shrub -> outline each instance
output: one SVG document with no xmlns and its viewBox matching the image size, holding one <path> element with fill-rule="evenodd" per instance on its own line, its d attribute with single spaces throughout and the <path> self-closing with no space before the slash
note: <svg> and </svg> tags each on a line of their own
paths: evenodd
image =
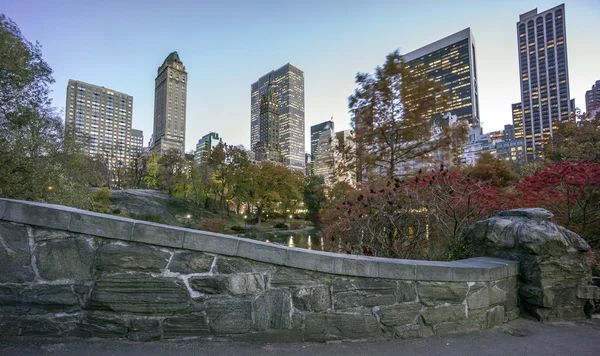
<svg viewBox="0 0 600 356">
<path fill-rule="evenodd" d="M 109 206 L 111 194 L 108 188 L 104 187 L 91 194 L 92 203 L 91 208 L 92 211 L 102 213 L 110 213 L 112 212 Z"/>
<path fill-rule="evenodd" d="M 225 220 L 220 218 L 206 218 L 201 221 L 200 225 L 200 229 L 203 230 L 207 231 L 220 233 L 224 231 L 225 225 Z"/>
<path fill-rule="evenodd" d="M 233 226 L 230 229 L 237 232 L 241 232 L 245 231 L 244 227 L 237 225 Z"/>
<path fill-rule="evenodd" d="M 273 225 L 274 228 L 281 229 L 288 229 L 288 225 L 287 225 L 284 223 L 277 223 Z"/>
<path fill-rule="evenodd" d="M 131 217 L 135 219 L 140 220 L 158 223 L 164 223 L 160 215 L 154 214 L 131 214 Z"/>
</svg>

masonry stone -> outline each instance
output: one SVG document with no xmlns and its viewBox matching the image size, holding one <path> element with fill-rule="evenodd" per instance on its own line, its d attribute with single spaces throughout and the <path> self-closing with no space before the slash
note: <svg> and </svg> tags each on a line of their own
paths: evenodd
<svg viewBox="0 0 600 356">
<path fill-rule="evenodd" d="M 228 278 L 224 276 L 201 276 L 197 277 L 191 277 L 188 281 L 190 285 L 193 290 L 203 294 L 215 295 L 228 293 Z"/>
<path fill-rule="evenodd" d="M 206 316 L 201 314 L 193 314 L 189 315 L 178 315 L 166 318 L 162 323 L 164 336 L 165 339 L 178 339 L 188 337 L 206 337 L 210 335 L 210 332 L 207 321 Z"/>
<path fill-rule="evenodd" d="M 265 330 L 270 329 L 283 330 L 290 329 L 292 325 L 292 322 L 290 314 L 292 302 L 290 292 L 283 290 L 272 290 L 258 297 L 253 302 L 254 317 L 256 328 L 259 330 Z"/>
<path fill-rule="evenodd" d="M 419 299 L 425 306 L 433 306 L 445 303 L 456 304 L 462 303 L 465 299 L 469 288 L 467 283 L 453 282 L 417 282 L 417 287 Z"/>
<path fill-rule="evenodd" d="M 214 261 L 215 257 L 201 252 L 183 251 L 179 251 L 174 254 L 169 264 L 168 268 L 171 272 L 184 274 L 201 273 L 205 273 L 209 272 Z"/>
<path fill-rule="evenodd" d="M 423 306 L 419 303 L 412 302 L 414 303 L 404 303 L 391 306 L 382 307 L 377 311 L 381 324 L 388 326 L 400 326 L 411 325 L 417 323 Z"/>
<path fill-rule="evenodd" d="M 248 297 L 228 297 L 211 299 L 206 301 L 206 315 L 208 316 L 210 331 L 217 335 L 223 335 L 249 333 L 252 328 L 252 299 Z"/>
<path fill-rule="evenodd" d="M 47 280 L 90 280 L 93 276 L 94 247 L 92 238 L 79 237 L 61 240 L 54 240 L 48 241 L 38 244 L 35 250 L 35 256 L 40 277 Z"/>
<path fill-rule="evenodd" d="M 354 279 L 346 279 L 336 278 L 333 282 L 333 287 L 334 309 L 338 310 L 343 309 L 359 307 L 371 307 L 385 305 L 391 305 L 396 302 L 395 297 L 396 283 L 388 280 L 376 280 L 364 278 Z"/>
<path fill-rule="evenodd" d="M 424 321 L 427 325 L 435 325 L 440 324 L 446 322 L 454 322 L 468 319 L 467 318 L 467 310 L 465 305 L 459 304 L 453 305 L 444 305 L 436 307 L 425 308 L 422 312 L 422 316 Z"/>
<path fill-rule="evenodd" d="M 156 318 L 137 318 L 133 317 L 129 318 L 128 327 L 127 338 L 132 341 L 154 341 L 161 340 L 162 336 L 160 325 L 160 320 Z"/>
<path fill-rule="evenodd" d="M 314 341 L 343 340 L 381 339 L 386 337 L 385 333 L 383 332 L 374 315 L 367 313 L 321 313 L 317 314 L 307 314 L 305 317 L 305 341 Z"/>
<path fill-rule="evenodd" d="M 248 273 L 254 272 L 254 269 L 250 261 L 238 258 L 218 257 L 215 266 L 215 273 L 222 274 Z"/>
<path fill-rule="evenodd" d="M 8 222 L 0 221 L 0 283 L 11 282 L 21 283 L 33 280 L 35 276 L 31 264 L 30 247 L 26 227 L 22 225 L 13 224 Z"/>
<path fill-rule="evenodd" d="M 331 309 L 331 298 L 329 285 L 328 287 L 323 285 L 314 287 L 296 289 L 293 294 L 293 303 L 294 307 L 302 311 L 315 312 L 322 312 Z"/>
<path fill-rule="evenodd" d="M 150 246 L 139 245 L 111 244 L 104 244 L 99 247 L 97 252 L 96 269 L 101 272 L 114 273 L 132 271 L 160 273 L 166 266 L 171 254 Z"/>
</svg>

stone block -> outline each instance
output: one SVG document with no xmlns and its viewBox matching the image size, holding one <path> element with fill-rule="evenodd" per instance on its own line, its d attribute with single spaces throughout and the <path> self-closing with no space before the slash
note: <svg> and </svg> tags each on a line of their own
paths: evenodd
<svg viewBox="0 0 600 356">
<path fill-rule="evenodd" d="M 203 294 L 215 295 L 224 294 L 228 294 L 228 278 L 223 276 L 200 276 L 198 277 L 192 277 L 188 280 L 190 287 L 194 290 Z"/>
<path fill-rule="evenodd" d="M 297 310 L 312 312 L 322 312 L 332 308 L 330 290 L 329 286 L 317 286 L 315 287 L 296 289 L 293 294 L 293 305 Z"/>
<path fill-rule="evenodd" d="M 58 317 L 54 314 L 48 314 L 44 315 L 29 315 L 20 318 L 20 323 L 19 323 L 21 331 L 20 336 L 42 336 L 47 337 L 52 336 L 56 337 L 61 336 L 66 336 L 72 333 L 76 327 L 79 320 L 77 315 L 67 315 Z"/>
<path fill-rule="evenodd" d="M 97 250 L 96 269 L 101 272 L 114 273 L 132 271 L 154 273 L 159 273 L 163 271 L 169 260 L 171 254 L 150 246 L 138 245 L 132 245 L 116 244 L 108 243 L 100 246 Z"/>
<path fill-rule="evenodd" d="M 505 315 L 505 311 L 504 306 L 499 305 L 501 306 L 496 306 L 486 311 L 486 328 L 492 328 L 499 325 L 503 324 Z"/>
<path fill-rule="evenodd" d="M 2 318 L 0 318 L 0 334 L 3 337 L 19 336 L 20 331 L 19 324 L 20 324 L 19 320 L 19 316 L 15 314 L 10 314 L 3 312 L 2 314 Z"/>
<path fill-rule="evenodd" d="M 154 341 L 161 340 L 162 335 L 161 331 L 160 322 L 157 318 L 130 318 L 128 325 L 128 331 L 127 336 L 128 340 L 144 342 L 149 341 Z"/>
<path fill-rule="evenodd" d="M 170 247 L 182 248 L 184 239 L 184 232 L 181 228 L 172 227 L 160 224 L 136 222 L 133 229 L 133 236 L 131 240 L 156 245 Z"/>
<path fill-rule="evenodd" d="M 38 284 L 22 289 L 19 302 L 28 306 L 49 311 L 72 312 L 80 309 L 78 297 L 73 291 L 72 285 Z"/>
<path fill-rule="evenodd" d="M 282 267 L 278 267 L 276 271 L 271 274 L 270 279 L 270 286 L 274 288 L 295 288 L 312 287 L 324 285 L 329 286 L 332 282 L 332 275 L 298 269 Z"/>
<path fill-rule="evenodd" d="M 50 229 L 40 228 L 35 228 L 31 231 L 33 231 L 33 235 L 34 239 L 37 243 L 49 240 L 62 239 L 73 238 L 75 234 L 67 231 Z"/>
<path fill-rule="evenodd" d="M 507 277 L 519 275 L 519 262 L 514 260 L 510 260 L 497 258 L 493 257 L 478 257 L 460 261 L 458 262 L 471 261 L 482 261 L 487 263 L 494 264 L 502 265 L 507 267 Z"/>
<path fill-rule="evenodd" d="M 383 280 L 375 280 L 366 278 L 346 279 L 336 278 L 333 282 L 333 291 L 334 309 L 337 310 L 360 307 L 369 307 L 391 305 L 396 302 L 395 293 L 396 289 L 396 285 L 395 281 Z"/>
<path fill-rule="evenodd" d="M 93 285 L 87 309 L 94 310 L 108 310 L 116 312 L 149 315 L 169 315 L 174 312 L 186 309 L 190 303 L 190 298 L 187 289 L 178 279 L 137 275 L 117 275 L 98 280 Z"/>
<path fill-rule="evenodd" d="M 581 299 L 596 300 L 600 300 L 600 287 L 593 285 L 579 285 L 577 291 L 577 297 Z"/>
<path fill-rule="evenodd" d="M 274 244 L 251 240 L 241 240 L 238 245 L 237 252 L 237 256 L 253 260 L 280 265 L 284 265 L 286 259 L 288 248 L 284 246 L 274 245 Z"/>
<path fill-rule="evenodd" d="M 219 335 L 242 334 L 248 333 L 252 328 L 252 299 L 247 297 L 229 297 L 225 298 L 220 298 L 210 299 L 206 301 L 206 314 L 209 321 L 209 327 L 212 333 Z"/>
<path fill-rule="evenodd" d="M 336 257 L 332 254 L 323 252 L 290 248 L 288 251 L 285 263 L 286 266 L 314 271 L 329 273 L 334 273 L 335 267 L 335 261 Z"/>
<path fill-rule="evenodd" d="M 466 264 L 462 265 L 457 264 L 451 268 L 452 270 L 452 280 L 459 282 L 463 281 L 470 282 L 483 282 L 491 280 L 490 275 L 490 268 L 473 266 L 470 266 Z"/>
<path fill-rule="evenodd" d="M 416 282 L 410 281 L 397 281 L 396 299 L 398 303 L 401 303 L 417 301 L 417 295 Z"/>
<path fill-rule="evenodd" d="M 361 256 L 349 255 L 340 255 L 335 261 L 335 273 L 338 274 L 350 276 L 367 277 L 377 278 L 379 273 L 379 266 L 377 261 L 375 261 L 371 258 Z"/>
<path fill-rule="evenodd" d="M 128 241 L 132 239 L 132 232 L 134 227 L 135 221 L 133 220 L 111 215 L 89 212 L 81 213 L 73 213 L 69 227 L 69 231 L 85 234 L 108 238 Z"/>
<path fill-rule="evenodd" d="M 177 339 L 195 337 L 206 337 L 210 335 L 210 332 L 206 316 L 199 314 L 192 314 L 190 315 L 181 315 L 165 318 L 162 324 L 163 329 L 164 339 Z"/>
<path fill-rule="evenodd" d="M 40 277 L 47 280 L 89 280 L 93 278 L 94 243 L 91 238 L 76 237 L 75 238 L 60 240 L 52 240 L 38 244 L 35 250 L 35 256 Z"/>
<path fill-rule="evenodd" d="M 477 282 L 469 287 L 469 288 L 466 300 L 469 311 L 477 309 L 489 307 L 490 303 L 490 295 L 489 290 L 490 288 L 487 283 L 483 282 Z"/>
<path fill-rule="evenodd" d="M 453 322 L 453 323 L 466 321 L 467 317 L 467 310 L 465 305 L 459 304 L 455 304 L 453 305 L 447 305 L 430 308 L 425 308 L 421 314 L 425 323 L 432 326 L 447 322 Z"/>
<path fill-rule="evenodd" d="M 182 251 L 178 252 L 175 252 L 168 266 L 168 270 L 175 273 L 185 274 L 200 273 L 206 273 L 210 271 L 215 258 L 215 256 L 211 256 L 204 253 L 191 251 Z"/>
<path fill-rule="evenodd" d="M 387 336 L 381 329 L 374 315 L 370 314 L 352 313 L 310 313 L 305 315 L 304 340 L 308 342 L 320 342 L 338 340 L 353 340 L 382 339 Z"/>
<path fill-rule="evenodd" d="M 378 269 L 378 277 L 381 278 L 397 279 L 406 280 L 415 280 L 416 276 L 416 264 L 410 263 L 415 261 L 403 260 L 396 260 L 390 259 L 390 261 L 377 261 Z"/>
<path fill-rule="evenodd" d="M 424 324 L 420 322 L 420 323 L 406 325 L 404 326 L 398 326 L 394 328 L 394 338 L 403 339 L 426 338 L 434 336 L 433 328 Z"/>
<path fill-rule="evenodd" d="M 459 282 L 417 282 L 417 290 L 420 302 L 427 306 L 433 306 L 445 303 L 456 304 L 461 304 L 465 299 L 469 288 L 466 282 L 461 283 Z"/>
<path fill-rule="evenodd" d="M 453 281 L 453 274 L 452 263 L 448 262 L 435 262 L 431 261 L 423 262 L 419 261 L 416 265 L 416 280 L 421 281 Z"/>
<path fill-rule="evenodd" d="M 208 232 L 185 229 L 183 248 L 186 249 L 211 253 L 229 256 L 235 256 L 238 251 L 238 244 L 243 239 L 235 237 Z"/>
<path fill-rule="evenodd" d="M 223 274 L 249 273 L 254 272 L 254 267 L 252 262 L 248 260 L 239 258 L 231 258 L 218 256 L 215 265 L 214 273 Z"/>
<path fill-rule="evenodd" d="M 404 303 L 391 306 L 382 307 L 376 312 L 379 316 L 380 323 L 386 326 L 401 326 L 418 324 L 418 318 L 423 307 L 420 303 Z"/>
<path fill-rule="evenodd" d="M 7 202 L 4 214 L 2 218 L 4 220 L 32 225 L 64 230 L 68 230 L 72 211 L 81 211 L 76 209 L 55 205 L 21 201 L 8 200 Z"/>
<path fill-rule="evenodd" d="M 292 321 L 290 313 L 292 303 L 290 293 L 285 290 L 272 290 L 257 298 L 252 302 L 255 327 L 259 330 L 266 330 L 270 329 L 279 330 L 284 330 L 292 328 Z"/>
<path fill-rule="evenodd" d="M 29 240 L 26 227 L 24 226 L 2 221 L 0 221 L 0 283 L 22 283 L 32 281 L 35 277 L 34 272 L 31 266 L 31 258 Z"/>
<path fill-rule="evenodd" d="M 228 277 L 228 291 L 233 295 L 246 295 L 257 294 L 264 290 L 265 290 L 266 286 L 264 276 L 260 274 L 252 273 L 254 274 L 233 274 Z"/>
<path fill-rule="evenodd" d="M 128 331 L 128 317 L 114 313 L 100 312 L 84 312 L 83 317 L 73 332 L 73 336 L 84 337 L 107 338 L 125 338 Z"/>
</svg>

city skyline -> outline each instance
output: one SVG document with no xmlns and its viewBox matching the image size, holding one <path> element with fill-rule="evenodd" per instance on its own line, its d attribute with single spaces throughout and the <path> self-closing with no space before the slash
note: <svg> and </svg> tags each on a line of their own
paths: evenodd
<svg viewBox="0 0 600 356">
<path fill-rule="evenodd" d="M 152 80 L 156 74 L 156 63 L 160 63 L 168 52 L 177 51 L 185 60 L 190 75 L 186 151 L 193 149 L 198 139 L 208 131 L 222 132 L 230 144 L 242 144 L 250 149 L 247 86 L 259 75 L 284 63 L 292 62 L 304 70 L 306 78 L 306 128 L 334 116 L 337 128 L 348 128 L 347 98 L 355 88 L 354 77 L 358 71 L 372 71 L 375 66 L 382 63 L 386 54 L 399 47 L 402 54 L 424 46 L 469 26 L 477 40 L 477 69 L 480 98 L 480 115 L 485 132 L 501 129 L 512 120 L 511 104 L 520 101 L 517 47 L 514 32 L 519 15 L 536 8 L 542 11 L 561 4 L 557 1 L 510 1 L 499 4 L 475 4 L 461 1 L 451 4 L 436 1 L 422 2 L 408 9 L 400 2 L 377 2 L 364 6 L 349 2 L 341 14 L 340 7 L 330 2 L 308 3 L 291 18 L 272 18 L 274 31 L 267 31 L 267 36 L 255 35 L 265 31 L 262 19 L 270 16 L 251 18 L 272 5 L 265 2 L 254 5 L 238 4 L 219 35 L 199 36 L 200 32 L 225 19 L 228 6 L 215 4 L 179 6 L 186 9 L 177 22 L 169 23 L 161 33 L 141 23 L 151 23 L 163 13 L 152 2 L 145 8 L 131 4 L 122 4 L 122 11 L 112 13 L 107 5 L 85 4 L 72 9 L 55 5 L 9 0 L 2 11 L 19 24 L 24 35 L 32 41 L 39 41 L 43 46 L 43 54 L 55 72 L 56 84 L 52 87 L 54 104 L 61 108 L 65 98 L 64 87 L 70 77 L 128 93 L 137 98 L 132 125 L 146 132 L 148 137 L 152 132 L 153 99 Z M 600 26 L 593 15 L 600 6 L 596 1 L 566 1 L 570 90 L 577 107 L 585 109 L 584 94 L 600 77 L 600 68 L 593 63 L 599 54 L 594 35 Z M 72 21 L 51 31 L 46 31 L 57 14 L 68 16 L 65 10 L 75 15 Z M 88 40 L 98 42 L 97 51 L 90 53 L 69 44 Z M 125 24 L 97 32 L 99 22 Z M 201 13 L 206 22 L 194 29 L 191 25 Z M 285 36 L 295 45 L 281 45 Z M 172 37 L 173 32 L 188 29 L 178 37 Z M 305 144 L 309 147 L 308 135 L 305 131 Z M 114 37 L 126 32 L 128 36 Z M 434 23 L 424 21 L 431 18 Z"/>
</svg>

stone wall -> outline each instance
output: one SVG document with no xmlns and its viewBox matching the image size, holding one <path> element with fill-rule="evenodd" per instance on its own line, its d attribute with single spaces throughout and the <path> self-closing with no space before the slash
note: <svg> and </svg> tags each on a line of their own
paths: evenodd
<svg viewBox="0 0 600 356">
<path fill-rule="evenodd" d="M 51 205 L 0 199 L 0 336 L 31 335 L 125 338 L 132 340 L 154 340 L 192 338 L 268 342 L 384 339 L 425 337 L 489 328 L 518 316 L 517 285 L 517 263 L 493 258 L 478 258 L 447 263 L 361 257 L 304 250 L 195 230 L 172 227 Z"/>
</svg>

